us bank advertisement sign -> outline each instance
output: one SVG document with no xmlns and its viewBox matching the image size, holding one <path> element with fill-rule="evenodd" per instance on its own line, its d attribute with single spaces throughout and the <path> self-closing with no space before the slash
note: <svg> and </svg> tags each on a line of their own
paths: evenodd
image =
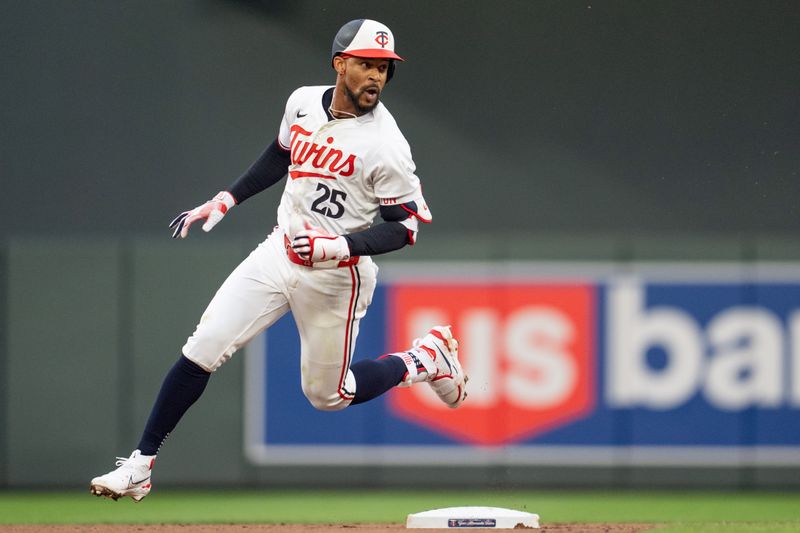
<svg viewBox="0 0 800 533">
<path fill-rule="evenodd" d="M 433 263 L 383 266 L 373 302 L 361 326 L 354 359 L 374 358 L 386 353 L 405 350 L 433 324 L 451 324 L 460 344 L 459 356 L 470 378 L 467 401 L 458 409 L 448 409 L 425 384 L 393 390 L 378 399 L 337 412 L 317 412 L 301 394 L 299 367 L 299 336 L 289 315 L 252 343 L 247 350 L 245 454 L 255 464 L 406 464 L 410 453 L 416 464 L 715 465 L 797 465 L 800 461 L 800 264 L 738 264 Z"/>
</svg>

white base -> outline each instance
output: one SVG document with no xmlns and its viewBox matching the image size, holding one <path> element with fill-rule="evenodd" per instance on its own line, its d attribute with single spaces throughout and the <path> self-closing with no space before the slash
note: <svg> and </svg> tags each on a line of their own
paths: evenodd
<svg viewBox="0 0 800 533">
<path fill-rule="evenodd" d="M 443 528 L 448 529 L 452 528 L 463 529 L 490 528 L 495 529 L 512 529 L 516 527 L 539 528 L 539 516 L 535 514 L 497 507 L 453 507 L 449 508 L 437 509 L 408 515 L 406 528 Z"/>
</svg>

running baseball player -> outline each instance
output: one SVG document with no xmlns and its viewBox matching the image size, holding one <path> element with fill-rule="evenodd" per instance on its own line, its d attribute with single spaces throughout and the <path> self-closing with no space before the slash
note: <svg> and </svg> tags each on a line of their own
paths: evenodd
<svg viewBox="0 0 800 533">
<path fill-rule="evenodd" d="M 99 497 L 143 499 L 152 489 L 152 470 L 159 448 L 187 410 L 202 395 L 211 374 L 258 334 L 291 310 L 301 338 L 300 368 L 303 394 L 316 409 L 335 411 L 373 399 L 394 387 L 427 382 L 446 405 L 457 408 L 466 397 L 466 378 L 458 359 L 458 344 L 448 326 L 435 326 L 406 351 L 350 364 L 360 323 L 372 299 L 378 269 L 371 257 L 415 244 L 421 223 L 431 223 L 431 213 L 423 196 L 408 143 L 379 97 L 402 58 L 396 54 L 393 34 L 385 24 L 363 18 L 344 24 L 333 40 L 331 63 L 336 73 L 336 85 L 300 87 L 288 98 L 277 138 L 239 179 L 202 205 L 179 215 L 171 224 L 174 237 L 185 238 L 194 222 L 203 221 L 202 230 L 209 231 L 235 206 L 288 176 L 278 210 L 276 228 L 224 281 L 182 349 L 182 355 L 166 375 L 138 445 L 129 458 L 118 458 L 115 470 L 91 480 L 90 491 Z M 372 225 L 378 214 L 384 222 Z"/>
</svg>

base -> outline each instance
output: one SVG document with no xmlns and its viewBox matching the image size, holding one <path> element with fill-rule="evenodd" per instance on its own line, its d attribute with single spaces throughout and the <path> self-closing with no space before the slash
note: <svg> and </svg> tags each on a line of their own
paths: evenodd
<svg viewBox="0 0 800 533">
<path fill-rule="evenodd" d="M 437 509 L 408 515 L 406 528 L 467 528 L 471 529 L 480 528 L 505 529 L 539 528 L 539 516 L 535 514 L 497 507 L 453 507 L 449 508 Z"/>
</svg>

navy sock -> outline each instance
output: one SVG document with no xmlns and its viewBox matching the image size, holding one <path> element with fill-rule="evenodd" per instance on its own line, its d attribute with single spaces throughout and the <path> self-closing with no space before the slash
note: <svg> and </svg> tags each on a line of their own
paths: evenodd
<svg viewBox="0 0 800 533">
<path fill-rule="evenodd" d="M 407 371 L 405 363 L 399 357 L 389 356 L 374 360 L 366 360 L 355 363 L 350 368 L 354 375 L 356 382 L 356 390 L 355 397 L 350 405 L 354 405 L 368 401 L 384 393 L 400 383 Z"/>
<path fill-rule="evenodd" d="M 159 393 L 151 412 L 138 447 L 143 455 L 155 455 L 170 433 L 176 426 L 183 415 L 189 408 L 202 394 L 210 377 L 210 373 L 206 371 L 182 355 L 166 375 Z"/>
</svg>

